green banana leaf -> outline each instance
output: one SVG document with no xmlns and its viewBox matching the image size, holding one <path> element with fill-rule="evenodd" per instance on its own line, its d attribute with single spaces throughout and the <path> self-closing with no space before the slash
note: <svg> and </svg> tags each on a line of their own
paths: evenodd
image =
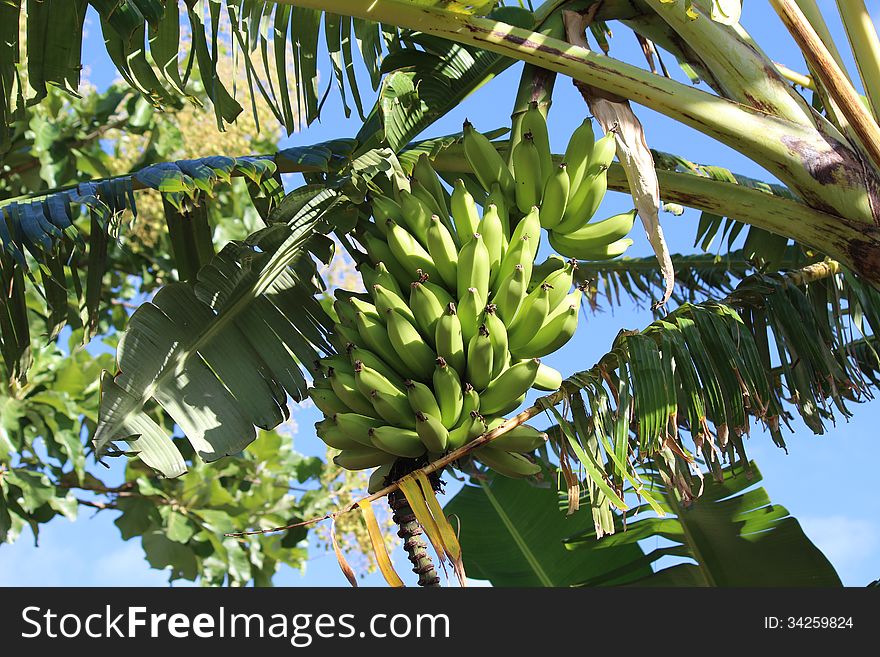
<svg viewBox="0 0 880 657">
<path fill-rule="evenodd" d="M 304 399 L 307 383 L 299 365 L 315 361 L 317 350 L 329 348 L 326 338 L 331 322 L 315 297 L 319 292 L 315 259 L 329 263 L 333 243 L 318 230 L 322 221 L 327 232 L 331 213 L 341 198 L 334 191 L 324 189 L 294 205 L 282 203 L 271 226 L 251 236 L 246 243 L 231 242 L 198 272 L 196 285 L 173 283 L 160 289 L 151 302 L 141 305 L 132 316 L 117 351 L 118 373 L 103 375 L 99 422 L 93 440 L 99 455 L 113 443 L 127 441 L 130 450 L 139 452 L 142 460 L 168 478 L 181 475 L 187 467 L 173 442 L 143 408 L 153 399 L 179 424 L 197 453 L 207 462 L 243 450 L 256 436 L 256 427 L 269 430 L 288 418 L 286 398 Z"/>
<path fill-rule="evenodd" d="M 669 544 L 608 573 L 598 576 L 588 575 L 581 583 L 586 586 L 619 585 L 651 586 L 787 587 L 840 586 L 841 582 L 831 563 L 804 533 L 799 523 L 784 507 L 772 503 L 765 489 L 756 485 L 763 479 L 755 463 L 750 463 L 747 469 L 740 466 L 723 468 L 723 480 L 705 479 L 703 493 L 686 507 L 656 472 L 650 478 L 659 497 L 664 499 L 668 515 L 663 518 L 640 512 L 629 518 L 625 531 L 618 517 L 615 534 L 597 540 L 592 529 L 573 536 L 564 542 L 573 556 L 582 553 L 602 561 L 605 549 L 617 557 L 619 549 L 645 539 L 664 539 Z M 674 564 L 666 566 L 658 562 L 661 557 L 679 557 Z M 653 564 L 657 571 L 646 576 L 643 569 L 648 564 Z"/>
<path fill-rule="evenodd" d="M 564 587 L 582 582 L 585 578 L 606 576 L 609 572 L 641 559 L 644 554 L 636 542 L 599 550 L 597 542 L 583 550 L 567 551 L 562 542 L 565 536 L 592 529 L 590 512 L 582 511 L 567 517 L 561 508 L 554 486 L 538 487 L 526 481 L 497 477 L 491 480 L 467 484 L 445 507 L 446 516 L 457 516 L 461 528 L 459 536 L 467 575 L 471 578 L 486 580 L 499 587 Z M 651 576 L 651 566 L 647 563 L 635 571 L 644 577 Z"/>
</svg>

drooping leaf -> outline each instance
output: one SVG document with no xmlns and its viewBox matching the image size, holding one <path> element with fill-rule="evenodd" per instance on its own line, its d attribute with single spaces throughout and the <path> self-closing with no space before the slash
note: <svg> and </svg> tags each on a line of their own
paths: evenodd
<svg viewBox="0 0 880 657">
<path fill-rule="evenodd" d="M 625 530 L 618 518 L 619 532 L 597 541 L 593 532 L 574 535 L 565 543 L 575 556 L 582 550 L 600 560 L 604 549 L 615 551 L 625 546 L 635 546 L 639 540 L 662 538 L 672 542 L 672 546 L 656 550 L 642 558 L 632 560 L 631 566 L 609 573 L 616 578 L 585 577 L 583 585 L 766 587 L 840 586 L 840 580 L 831 564 L 803 532 L 797 520 L 783 507 L 772 503 L 765 489 L 756 486 L 763 478 L 753 462 L 746 467 L 732 466 L 723 469 L 723 480 L 706 480 L 701 497 L 684 504 L 657 472 L 650 474 L 653 486 L 677 517 L 658 518 L 650 513 L 640 513 L 628 518 Z M 657 571 L 647 576 L 637 571 L 665 556 L 679 557 L 673 565 L 659 566 Z"/>
</svg>

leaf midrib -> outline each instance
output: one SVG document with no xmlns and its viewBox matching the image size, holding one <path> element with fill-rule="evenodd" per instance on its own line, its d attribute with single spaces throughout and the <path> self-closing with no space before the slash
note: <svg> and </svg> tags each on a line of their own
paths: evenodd
<svg viewBox="0 0 880 657">
<path fill-rule="evenodd" d="M 554 587 L 553 582 L 543 569 L 538 560 L 529 548 L 521 534 L 517 530 L 514 524 L 496 498 L 492 493 L 490 488 L 485 481 L 480 480 L 480 484 L 487 498 L 511 536 L 519 549 L 541 583 L 544 587 Z"/>
</svg>

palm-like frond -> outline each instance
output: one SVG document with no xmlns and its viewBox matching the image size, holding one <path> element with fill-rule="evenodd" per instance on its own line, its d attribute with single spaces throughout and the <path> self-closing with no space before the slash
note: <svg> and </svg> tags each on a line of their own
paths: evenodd
<svg viewBox="0 0 880 657">
<path fill-rule="evenodd" d="M 840 586 L 841 582 L 830 562 L 805 535 L 798 522 L 784 507 L 772 503 L 765 489 L 757 485 L 763 478 L 754 463 L 725 467 L 718 480 L 696 481 L 691 477 L 693 487 L 702 486 L 702 492 L 697 500 L 682 503 L 676 493 L 677 485 L 667 479 L 662 469 L 648 469 L 645 475 L 655 495 L 662 499 L 666 517 L 658 517 L 647 505 L 635 508 L 615 521 L 620 531 L 597 541 L 593 530 L 573 535 L 565 541 L 573 556 L 586 549 L 596 561 L 604 562 L 603 551 L 618 560 L 623 546 L 635 546 L 639 540 L 662 538 L 672 543 L 633 558 L 622 566 L 610 567 L 598 577 L 589 575 L 580 581 L 581 586 L 746 586 L 761 587 L 784 586 Z M 663 567 L 646 576 L 643 570 L 665 557 L 676 557 L 676 564 Z"/>
<path fill-rule="evenodd" d="M 22 1 L 14 0 L 0 7 L 3 30 L 0 51 L 0 121 L 6 127 L 21 114 L 27 93 L 22 90 L 16 67 L 18 61 L 28 61 L 27 80 L 34 94 L 27 102 L 36 102 L 45 97 L 49 83 L 76 92 L 80 82 L 82 40 L 86 10 L 91 5 L 98 13 L 107 53 L 126 82 L 157 107 L 177 107 L 194 97 L 187 91 L 195 70 L 213 107 L 219 127 L 231 122 L 243 111 L 234 80 L 220 78 L 218 61 L 229 57 L 241 63 L 249 97 L 264 96 L 277 120 L 290 132 L 317 119 L 332 85 L 338 90 L 346 115 L 350 114 L 349 96 L 360 116 L 365 116 L 355 68 L 361 60 L 374 91 L 380 86 L 383 56 L 406 47 L 397 27 L 269 0 L 49 0 L 27 3 L 27 52 L 20 53 L 18 29 Z M 488 12 L 495 3 L 451 3 L 447 0 L 426 0 L 416 4 L 457 13 Z M 181 21 L 188 23 L 189 39 L 184 38 Z M 320 65 L 321 53 L 326 52 L 327 62 Z"/>
<path fill-rule="evenodd" d="M 873 338 L 880 326 L 880 295 L 829 260 L 803 268 L 784 277 L 754 274 L 745 279 L 721 302 L 711 300 L 696 304 L 685 304 L 641 331 L 621 331 L 611 350 L 591 369 L 571 375 L 565 382 L 570 417 L 547 404 L 560 425 L 557 437 L 561 449 L 583 465 L 593 504 L 593 515 L 600 533 L 614 531 L 610 508 L 626 508 L 622 498 L 624 486 L 631 485 L 652 504 L 652 496 L 636 472 L 633 460 L 661 453 L 669 462 L 672 481 L 680 482 L 684 497 L 690 494 L 683 482 L 697 453 L 717 476 L 723 459 L 745 459 L 744 437 L 756 420 L 766 425 L 778 446 L 785 447 L 781 426 L 789 424 L 792 407 L 814 433 L 821 434 L 836 413 L 849 417 L 847 403 L 870 398 L 878 361 L 873 350 Z M 679 430 L 688 431 L 694 447 L 685 447 Z"/>
<path fill-rule="evenodd" d="M 624 258 L 608 261 L 582 261 L 578 263 L 578 278 L 588 282 L 587 294 L 590 305 L 595 309 L 602 305 L 619 306 L 624 298 L 639 304 L 651 305 L 664 291 L 664 281 L 658 262 L 655 257 Z M 742 248 L 719 255 L 705 254 L 673 255 L 675 269 L 675 287 L 671 299 L 674 305 L 696 302 L 732 293 L 738 283 L 750 275 L 763 269 Z M 783 272 L 802 267 L 819 258 L 808 256 L 800 246 L 788 246 L 777 268 Z"/>
</svg>

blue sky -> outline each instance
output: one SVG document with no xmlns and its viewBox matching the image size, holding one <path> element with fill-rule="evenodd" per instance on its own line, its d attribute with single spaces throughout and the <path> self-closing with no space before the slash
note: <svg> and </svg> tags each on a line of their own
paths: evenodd
<svg viewBox="0 0 880 657">
<path fill-rule="evenodd" d="M 787 436 L 788 454 L 775 447 L 767 434 L 756 429 L 747 444 L 748 453 L 764 472 L 764 485 L 774 502 L 786 506 L 821 550 L 829 557 L 846 585 L 863 585 L 880 576 L 880 507 L 874 488 L 875 467 L 868 455 L 880 421 L 880 403 L 872 402 L 852 407 L 856 415 L 848 422 L 841 420 L 826 436 L 815 436 L 798 421 L 795 434 Z M 76 524 L 57 519 L 42 529 L 39 549 L 26 536 L 13 545 L 0 545 L 0 585 L 80 585 L 165 586 L 167 574 L 148 568 L 138 541 L 122 542 L 108 512 L 93 516 L 85 509 Z M 734 151 L 643 107 L 634 107 L 645 126 L 648 142 L 653 148 L 676 153 L 694 161 L 721 165 L 738 172 L 771 181 L 773 177 Z M 587 316 L 574 340 L 546 361 L 566 373 L 591 366 L 606 351 L 620 328 L 640 328 L 651 322 L 650 309 L 625 307 Z M 459 131 L 466 116 L 482 131 L 507 125 L 521 66 L 512 67 L 428 130 L 431 136 Z M 768 3 L 747 2 L 742 23 L 772 59 L 799 71 L 805 69 L 796 49 Z M 586 115 L 585 105 L 568 80 L 559 78 L 551 111 L 550 134 L 554 152 L 563 151 L 569 135 Z M 285 567 L 275 579 L 279 586 L 348 586 L 331 553 L 314 551 L 302 573 Z M 345 120 L 337 96 L 331 93 L 321 122 L 284 141 L 283 145 L 309 144 L 330 138 L 352 136 L 359 127 L 356 118 Z M 116 76 L 104 53 L 96 20 L 92 18 L 83 57 L 92 81 L 101 88 Z M 691 253 L 699 212 L 688 210 L 680 218 L 666 213 L 660 217 L 673 253 Z M 324 453 L 310 426 L 318 419 L 314 409 L 300 409 L 293 415 L 301 429 L 295 438 L 296 449 L 309 454 Z M 611 42 L 612 56 L 638 64 L 644 60 L 633 34 L 619 26 Z M 598 214 L 607 216 L 631 208 L 631 199 L 621 194 L 609 194 Z M 648 255 L 651 249 L 637 227 L 631 255 Z M 841 27 L 831 20 L 832 31 L 845 57 L 849 54 Z M 686 81 L 669 55 L 664 60 L 675 78 Z M 384 585 L 378 574 L 365 579 L 365 585 Z M 394 555 L 402 573 L 407 569 L 401 552 Z M 835 3 L 820 2 L 832 19 Z"/>
</svg>

